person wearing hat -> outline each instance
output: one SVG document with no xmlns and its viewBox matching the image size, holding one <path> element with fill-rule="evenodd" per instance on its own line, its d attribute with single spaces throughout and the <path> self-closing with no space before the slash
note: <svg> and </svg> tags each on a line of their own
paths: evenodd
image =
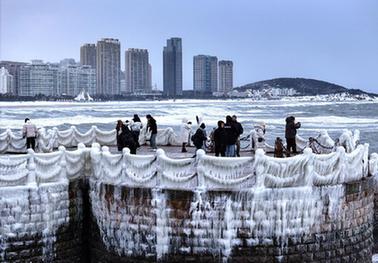
<svg viewBox="0 0 378 263">
<path fill-rule="evenodd" d="M 27 118 L 25 119 L 25 123 L 23 126 L 22 135 L 23 133 L 23 138 L 26 138 L 26 145 L 27 149 L 32 148 L 34 151 L 35 149 L 35 140 L 37 136 L 37 129 L 35 125 L 31 122 L 29 118 Z"/>
</svg>

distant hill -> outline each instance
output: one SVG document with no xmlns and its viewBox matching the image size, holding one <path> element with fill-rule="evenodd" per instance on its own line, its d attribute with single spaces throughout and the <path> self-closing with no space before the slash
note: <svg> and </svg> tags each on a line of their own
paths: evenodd
<svg viewBox="0 0 378 263">
<path fill-rule="evenodd" d="M 335 84 L 319 80 L 312 79 L 298 78 L 276 78 L 274 79 L 266 80 L 244 85 L 236 88 L 235 89 L 239 91 L 254 90 L 259 90 L 271 88 L 285 88 L 289 89 L 292 88 L 296 90 L 300 95 L 305 95 L 309 96 L 316 95 L 322 95 L 329 94 L 342 93 L 346 92 L 351 94 L 356 95 L 366 94 L 370 96 L 378 96 L 377 94 L 369 93 L 363 91 L 359 89 L 348 89 L 342 86 Z"/>
</svg>

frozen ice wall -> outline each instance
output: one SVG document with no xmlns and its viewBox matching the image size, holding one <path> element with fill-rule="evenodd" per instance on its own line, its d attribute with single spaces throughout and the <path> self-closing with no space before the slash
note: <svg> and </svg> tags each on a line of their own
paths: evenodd
<svg viewBox="0 0 378 263">
<path fill-rule="evenodd" d="M 69 223 L 69 206 L 68 183 L 52 183 L 37 188 L 21 187 L 0 188 L 0 207 L 1 213 L 0 217 L 1 249 L 0 258 L 2 262 L 12 259 L 13 253 L 16 253 L 14 247 L 19 246 L 25 250 L 29 246 L 24 246 L 21 240 L 33 247 L 33 243 L 41 240 L 41 244 L 36 246 L 42 248 L 42 259 L 46 262 L 52 262 L 55 256 L 55 247 L 54 245 L 57 240 L 56 231 Z M 7 250 L 12 246 L 11 253 Z"/>
</svg>

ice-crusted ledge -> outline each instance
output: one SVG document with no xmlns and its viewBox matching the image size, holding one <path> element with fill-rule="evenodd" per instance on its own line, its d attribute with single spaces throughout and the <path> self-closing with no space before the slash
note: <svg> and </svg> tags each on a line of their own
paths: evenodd
<svg viewBox="0 0 378 263">
<path fill-rule="evenodd" d="M 343 206 L 346 184 L 356 182 L 376 173 L 378 169 L 378 154 L 372 154 L 368 160 L 368 144 L 360 145 L 350 153 L 346 153 L 344 147 L 338 147 L 335 152 L 321 155 L 315 154 L 308 148 L 304 150 L 304 154 L 284 159 L 269 157 L 260 149 L 251 157 L 232 158 L 212 157 L 199 150 L 195 158 L 175 159 L 169 158 L 161 148 L 153 155 L 131 155 L 127 148 L 120 154 L 111 154 L 108 147 L 94 143 L 90 149 L 81 143 L 75 151 L 67 151 L 62 146 L 54 153 L 35 153 L 30 149 L 27 154 L 0 156 L 0 190 L 15 193 L 17 189 L 36 189 L 40 200 L 50 202 L 46 208 L 45 224 L 39 229 L 43 234 L 45 258 L 50 259 L 54 256 L 55 231 L 70 220 L 62 211 L 58 216 L 55 208 L 67 206 L 67 186 L 70 181 L 85 177 L 90 179 L 90 202 L 95 221 L 99 229 L 102 241 L 109 251 L 114 251 L 119 255 L 137 256 L 146 255 L 160 259 L 177 249 L 177 253 L 208 253 L 220 256 L 225 260 L 231 256 L 234 248 L 245 242 L 250 246 L 269 245 L 275 242 L 272 237 L 278 238 L 282 246 L 286 246 L 291 238 L 316 233 L 339 225 L 348 215 Z M 23 229 L 16 223 L 27 218 L 28 209 L 22 208 L 12 212 L 12 220 L 1 223 L 2 233 L 11 234 Z M 181 231 L 190 238 L 190 245 L 175 235 L 175 226 L 172 222 L 172 214 L 182 213 L 186 215 Z M 6 207 L 12 207 L 14 203 L 27 205 L 25 193 L 16 200 L 13 194 L 0 196 L 0 204 Z M 187 196 L 176 204 L 171 194 L 182 191 Z M 367 201 L 358 201 L 360 211 L 368 211 Z M 366 225 L 369 216 L 365 216 L 352 224 L 361 222 Z M 59 196 L 54 194 L 54 185 L 62 190 Z M 246 238 L 240 239 L 240 230 L 245 231 Z M 146 223 L 142 217 L 147 216 L 154 220 Z M 324 224 L 324 215 L 333 225 Z M 177 210 L 178 204 L 184 204 L 185 209 Z M 126 194 L 121 188 L 128 189 Z M 144 205 L 135 207 L 136 203 Z"/>
</svg>

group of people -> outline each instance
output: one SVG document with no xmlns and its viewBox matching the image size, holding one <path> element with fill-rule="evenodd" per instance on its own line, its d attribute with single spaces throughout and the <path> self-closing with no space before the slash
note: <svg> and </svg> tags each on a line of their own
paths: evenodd
<svg viewBox="0 0 378 263">
<path fill-rule="evenodd" d="M 136 154 L 136 150 L 140 147 L 139 141 L 139 137 L 141 130 L 143 126 L 141 121 L 138 115 L 134 113 L 134 116 L 131 121 L 126 120 L 124 124 L 122 120 L 117 121 L 116 131 L 117 141 L 117 146 L 119 151 L 126 147 L 130 149 L 130 154 Z M 156 143 L 157 129 L 157 124 L 155 120 L 150 114 L 146 115 L 147 123 L 147 131 L 149 131 L 151 135 L 150 138 L 150 145 L 153 150 L 157 149 Z"/>
<path fill-rule="evenodd" d="M 240 137 L 243 133 L 243 126 L 237 119 L 236 115 L 231 116 L 227 115 L 225 121 L 219 120 L 216 129 L 215 127 L 209 136 L 216 156 L 222 156 L 231 157 L 240 156 Z M 130 149 L 130 154 L 136 154 L 136 150 L 140 147 L 139 142 L 139 136 L 143 126 L 141 119 L 135 113 L 131 121 L 126 120 L 125 123 L 121 120 L 117 120 L 116 130 L 117 146 L 119 151 L 126 147 Z M 198 149 L 206 149 L 206 144 L 208 140 L 205 123 L 197 121 L 199 126 L 195 133 L 192 135 L 192 122 L 187 119 L 183 119 L 183 124 L 181 128 L 181 134 L 180 139 L 182 143 L 182 152 L 187 152 L 186 147 L 192 144 Z M 286 118 L 285 136 L 286 140 L 286 155 L 290 157 L 290 153 L 297 154 L 296 139 L 297 129 L 301 128 L 301 123 L 295 121 L 295 116 L 290 116 Z M 27 117 L 22 130 L 23 138 L 26 138 L 26 147 L 35 150 L 37 133 L 37 127 Z M 156 150 L 157 122 L 150 114 L 146 115 L 147 123 L 146 132 L 150 133 L 150 145 L 152 149 Z M 284 147 L 281 139 L 278 136 L 275 143 L 275 157 L 283 157 Z M 264 131 L 265 134 L 265 126 Z"/>
<path fill-rule="evenodd" d="M 240 156 L 240 137 L 243 132 L 243 128 L 241 124 L 237 120 L 237 116 L 233 115 L 232 117 L 228 115 L 225 120 L 225 122 L 221 120 L 218 121 L 218 127 L 214 129 L 210 136 L 211 141 L 213 145 L 215 156 L 222 156 L 231 157 Z M 189 137 L 190 132 L 190 128 L 191 122 L 186 122 L 188 123 L 184 123 L 182 130 L 182 152 L 186 152 L 186 145 L 190 143 L 189 139 L 192 141 L 194 146 L 198 149 L 205 149 L 207 140 L 206 127 L 205 123 L 201 123 L 199 127 L 193 135 Z"/>
</svg>

